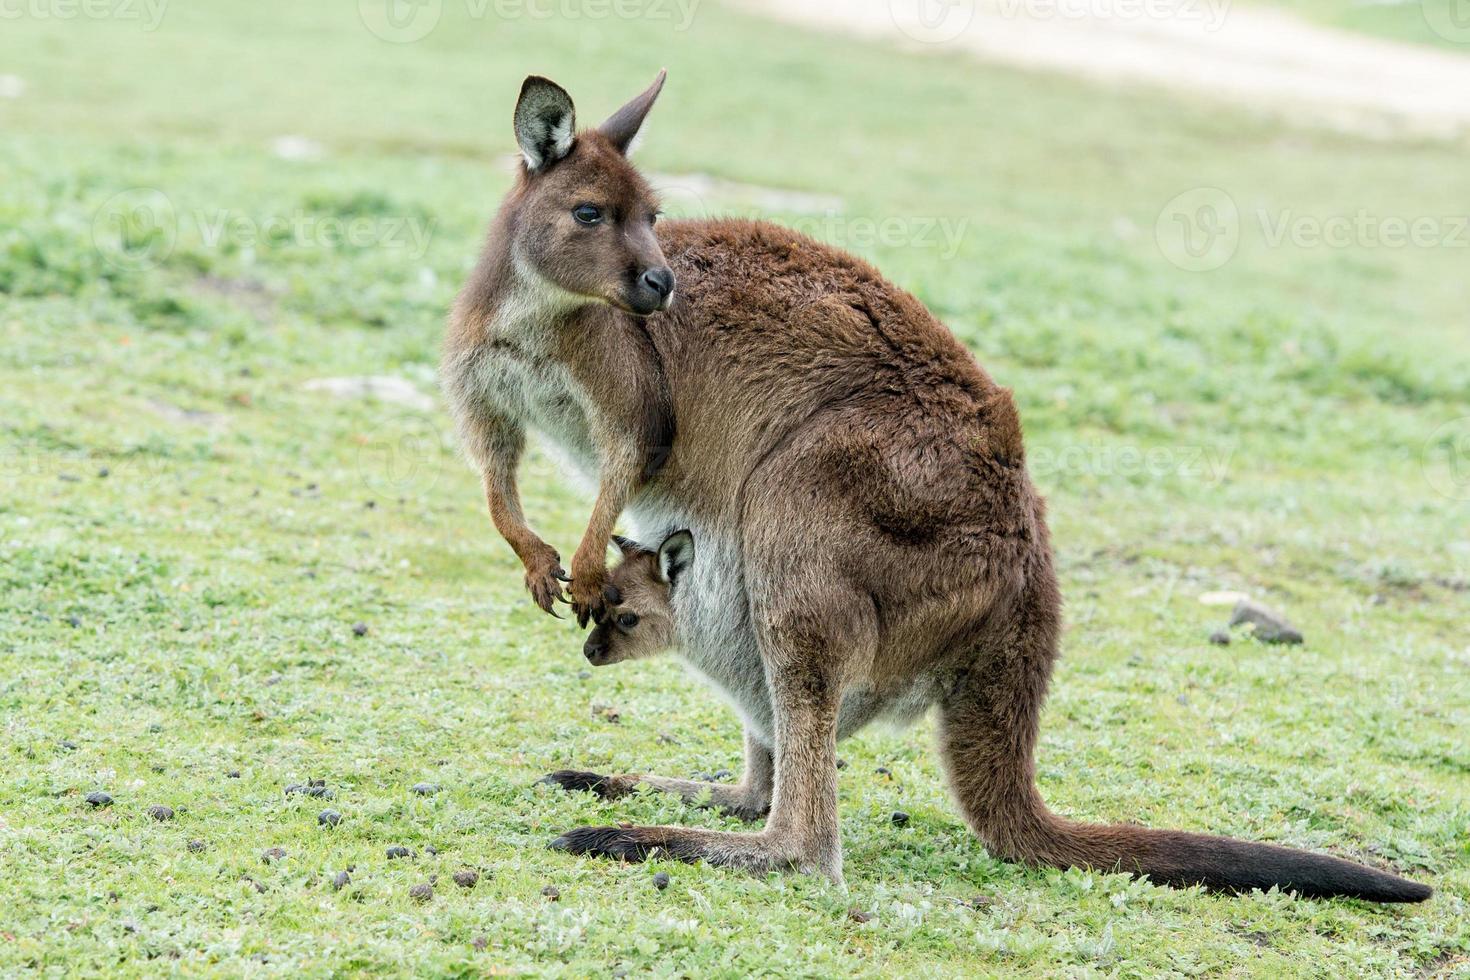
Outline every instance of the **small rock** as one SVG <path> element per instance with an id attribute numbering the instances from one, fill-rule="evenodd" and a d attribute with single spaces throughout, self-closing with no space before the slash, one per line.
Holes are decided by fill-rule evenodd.
<path id="1" fill-rule="evenodd" d="M 148 807 L 147 814 L 153 819 L 160 822 L 165 822 L 173 820 L 175 816 L 175 811 L 170 807 L 165 805 L 158 804 Z"/>
<path id="2" fill-rule="evenodd" d="M 343 377 L 314 379 L 303 386 L 307 391 L 321 391 L 340 398 L 370 399 L 405 406 L 421 412 L 429 412 L 436 408 L 436 400 L 420 391 L 417 387 L 405 379 L 393 376 L 365 376 L 361 377 Z"/>
<path id="3" fill-rule="evenodd" d="M 318 160 L 324 155 L 325 149 L 320 143 L 307 137 L 296 135 L 283 135 L 274 139 L 271 144 L 272 151 L 278 158 L 289 161 Z"/>
<path id="4" fill-rule="evenodd" d="M 269 848 L 262 852 L 262 861 L 267 864 L 278 863 L 287 856 L 287 852 L 282 848 L 277 846 Z"/>
<path id="5" fill-rule="evenodd" d="M 435 846 L 431 844 L 426 846 L 425 849 L 425 853 L 431 856 L 436 856 L 439 852 Z"/>
<path id="6" fill-rule="evenodd" d="M 665 890 L 668 886 L 670 882 L 670 877 L 668 873 L 664 872 L 657 872 L 652 879 L 652 883 L 655 888 L 660 891 Z"/>
<path id="7" fill-rule="evenodd" d="M 872 920 L 872 915 L 865 911 L 855 907 L 849 909 L 848 914 L 849 919 L 857 923 L 866 923 Z"/>
<path id="8" fill-rule="evenodd" d="M 333 799 L 334 795 L 330 790 L 326 788 L 323 781 L 311 781 L 307 784 L 296 784 L 288 785 L 285 790 L 285 795 L 303 795 L 316 798 Z"/>
<path id="9" fill-rule="evenodd" d="M 351 875 L 345 870 L 337 873 L 334 877 L 332 883 L 332 887 L 334 891 L 339 891 L 351 883 Z"/>
<path id="10" fill-rule="evenodd" d="M 1231 643 L 1231 635 L 1227 629 L 1217 629 L 1209 634 L 1209 642 L 1216 645 L 1226 646 Z"/>
<path id="11" fill-rule="evenodd" d="M 1187 707 L 1190 705 L 1190 701 L 1187 695 L 1181 693 L 1176 697 L 1176 701 L 1179 705 Z"/>
<path id="12" fill-rule="evenodd" d="M 910 815 L 907 812 L 899 810 L 893 812 L 890 819 L 892 823 L 895 827 L 903 827 L 907 825 L 910 819 Z"/>
<path id="13" fill-rule="evenodd" d="M 334 827 L 341 823 L 342 818 L 341 814 L 333 809 L 325 809 L 318 816 L 318 822 L 320 826 Z"/>
<path id="14" fill-rule="evenodd" d="M 60 748 L 67 751 L 75 751 L 78 747 L 77 743 L 69 740 L 63 740 L 58 743 Z"/>
<path id="15" fill-rule="evenodd" d="M 237 779 L 241 778 L 241 772 L 238 770 L 230 770 L 225 773 L 226 778 Z"/>
<path id="16" fill-rule="evenodd" d="M 846 769 L 849 763 L 844 759 L 838 757 L 836 764 L 837 769 L 842 770 Z"/>
<path id="17" fill-rule="evenodd" d="M 85 802 L 96 808 L 101 808 L 111 806 L 113 802 L 113 798 L 108 793 L 100 791 L 96 791 L 89 794 L 85 797 Z"/>
<path id="18" fill-rule="evenodd" d="M 244 876 L 241 880 L 258 893 L 266 893 L 266 888 L 263 884 L 248 876 Z"/>
<path id="19" fill-rule="evenodd" d="M 726 768 L 713 772 L 713 781 L 722 781 L 731 778 L 732 772 Z"/>
<path id="20" fill-rule="evenodd" d="M 367 635 L 369 631 L 369 627 L 363 622 L 358 622 L 353 625 L 352 630 L 353 634 L 358 637 L 362 637 Z"/>
<path id="21" fill-rule="evenodd" d="M 592 675 L 590 671 L 586 670 L 580 670 L 577 675 L 579 680 L 585 680 L 590 679 Z"/>
<path id="22" fill-rule="evenodd" d="M 560 896 L 559 890 L 556 886 L 548 884 L 541 889 L 541 894 L 549 900 L 554 902 L 559 900 Z"/>
<path id="23" fill-rule="evenodd" d="M 1276 644 L 1302 644 L 1304 636 L 1278 612 L 1262 604 L 1247 600 L 1241 600 L 1235 607 L 1229 623 L 1231 627 L 1246 625 L 1253 627 L 1253 635 L 1262 642 Z"/>
<path id="24" fill-rule="evenodd" d="M 207 845 L 205 841 L 201 839 L 193 839 L 188 842 L 186 846 L 188 851 L 192 853 L 200 853 L 207 849 Z"/>
<path id="25" fill-rule="evenodd" d="M 891 771 L 886 767 L 880 766 L 875 769 L 875 774 L 882 775 L 882 776 L 891 777 Z"/>
<path id="26" fill-rule="evenodd" d="M 479 880 L 479 873 L 472 869 L 462 869 L 454 873 L 453 878 L 454 882 L 461 887 L 467 889 L 473 889 Z"/>
<path id="27" fill-rule="evenodd" d="M 74 628 L 78 628 L 81 626 L 81 622 L 80 618 L 74 615 L 72 615 L 67 617 L 66 622 L 67 620 L 68 625 Z"/>
<path id="28" fill-rule="evenodd" d="M 424 902 L 430 901 L 434 897 L 433 886 L 427 882 L 414 885 L 409 891 L 409 896 L 417 901 Z"/>
<path id="29" fill-rule="evenodd" d="M 395 859 L 410 858 L 415 857 L 415 852 L 411 849 L 405 846 L 399 845 L 393 845 L 386 848 L 386 855 L 389 860 Z"/>
<path id="30" fill-rule="evenodd" d="M 473 948 L 478 951 L 482 951 L 488 947 L 489 943 L 488 937 L 482 935 L 476 937 L 472 942 Z"/>
<path id="31" fill-rule="evenodd" d="M 109 468 L 105 467 L 100 467 L 96 475 L 100 478 L 107 478 L 110 474 Z"/>
<path id="32" fill-rule="evenodd" d="M 411 789 L 413 793 L 422 796 L 431 796 L 436 794 L 441 791 L 441 787 L 437 784 L 424 782 L 420 782 L 413 785 Z"/>

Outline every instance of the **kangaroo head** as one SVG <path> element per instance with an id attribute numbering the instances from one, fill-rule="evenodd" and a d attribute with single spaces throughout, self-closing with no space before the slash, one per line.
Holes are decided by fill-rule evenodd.
<path id="1" fill-rule="evenodd" d="M 508 197 L 504 211 L 517 271 L 568 295 L 569 300 L 602 302 L 642 317 L 669 306 L 675 283 L 653 230 L 659 204 L 651 188 L 626 157 L 666 77 L 662 71 L 651 86 L 594 129 L 576 133 L 574 107 L 568 92 L 546 78 L 532 76 L 525 79 L 514 114 L 515 133 L 523 158 L 519 181 Z"/>
<path id="2" fill-rule="evenodd" d="M 688 530 L 672 533 L 655 552 L 623 537 L 614 537 L 623 559 L 610 572 L 604 595 L 608 602 L 608 612 L 596 625 L 584 645 L 584 654 L 592 665 L 597 666 L 654 656 L 672 648 L 676 639 L 671 599 L 678 580 L 692 563 L 694 551 L 693 538 Z"/>

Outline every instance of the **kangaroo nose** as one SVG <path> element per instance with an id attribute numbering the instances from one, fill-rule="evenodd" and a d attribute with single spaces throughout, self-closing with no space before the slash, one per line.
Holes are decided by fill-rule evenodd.
<path id="1" fill-rule="evenodd" d="M 640 282 L 646 287 L 657 293 L 661 299 L 667 299 L 674 289 L 675 285 L 675 278 L 671 270 L 666 267 L 655 267 L 647 270 L 640 276 Z"/>
<path id="2" fill-rule="evenodd" d="M 607 651 L 607 645 L 594 639 L 590 638 L 584 643 L 584 654 L 587 659 L 595 664 L 599 660 L 603 658 Z"/>

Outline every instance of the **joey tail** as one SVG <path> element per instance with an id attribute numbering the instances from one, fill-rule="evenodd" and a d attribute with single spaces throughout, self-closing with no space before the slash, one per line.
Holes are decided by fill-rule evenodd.
<path id="1" fill-rule="evenodd" d="M 1035 786 L 1034 751 L 1040 712 L 1055 653 L 1054 603 L 1022 604 L 998 651 L 980 658 L 957 679 L 943 701 L 939 738 L 953 791 L 969 825 L 998 858 L 1063 868 L 1076 867 L 1136 874 L 1173 887 L 1203 886 L 1211 890 L 1239 893 L 1276 886 L 1304 897 L 1349 897 L 1378 902 L 1421 902 L 1433 895 L 1430 886 L 1339 858 L 1284 847 L 1196 833 L 1121 825 L 1098 825 L 1073 822 L 1050 812 Z"/>

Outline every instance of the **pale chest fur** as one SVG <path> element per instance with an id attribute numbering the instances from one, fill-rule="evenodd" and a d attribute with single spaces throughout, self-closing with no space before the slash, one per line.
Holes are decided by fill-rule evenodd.
<path id="1" fill-rule="evenodd" d="M 540 436 L 586 478 L 595 480 L 598 469 L 598 456 L 592 433 L 592 421 L 595 411 L 593 400 L 568 367 L 530 347 L 517 343 L 502 342 L 491 345 L 482 355 L 476 373 L 476 386 L 479 394 L 499 411 Z"/>

